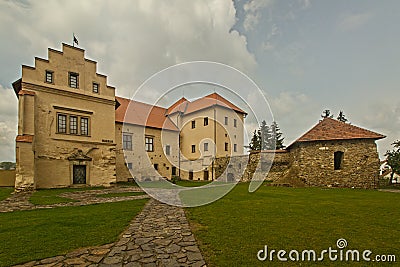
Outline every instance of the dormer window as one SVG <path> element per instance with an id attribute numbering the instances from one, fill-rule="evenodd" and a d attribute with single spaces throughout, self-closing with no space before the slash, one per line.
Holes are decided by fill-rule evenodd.
<path id="1" fill-rule="evenodd" d="M 99 93 L 99 84 L 97 83 L 93 83 L 93 88 L 92 86 L 93 90 L 93 93 Z"/>
<path id="2" fill-rule="evenodd" d="M 69 86 L 72 88 L 79 88 L 79 74 L 70 72 L 69 75 Z"/>
<path id="3" fill-rule="evenodd" d="M 53 83 L 53 71 L 46 70 L 45 75 L 45 82 L 48 83 Z"/>

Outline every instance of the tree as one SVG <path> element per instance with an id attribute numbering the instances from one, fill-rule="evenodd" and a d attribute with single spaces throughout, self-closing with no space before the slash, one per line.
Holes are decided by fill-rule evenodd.
<path id="1" fill-rule="evenodd" d="M 337 119 L 338 120 L 342 122 L 346 122 L 345 123 L 348 121 L 346 117 L 345 119 L 345 115 L 343 111 L 340 111 L 338 116 Z"/>
<path id="2" fill-rule="evenodd" d="M 274 121 L 269 127 L 264 119 L 258 129 L 253 132 L 253 136 L 248 147 L 251 151 L 268 150 L 282 149 L 286 147 L 283 145 L 284 140 L 281 131 L 276 121 Z"/>
<path id="3" fill-rule="evenodd" d="M 270 128 L 267 124 L 265 120 L 263 120 L 260 126 L 259 130 L 260 134 L 261 150 L 266 150 L 273 149 L 271 146 L 273 136 Z"/>
<path id="4" fill-rule="evenodd" d="M 254 130 L 253 136 L 250 142 L 249 147 L 251 151 L 257 151 L 261 150 L 261 146 L 260 131 L 258 130 Z"/>
<path id="5" fill-rule="evenodd" d="M 386 152 L 385 156 L 387 156 L 387 163 L 391 168 L 391 175 L 389 180 L 389 184 L 392 184 L 393 178 L 395 173 L 400 173 L 400 141 L 398 140 L 391 144 L 394 146 L 394 149 Z"/>
<path id="6" fill-rule="evenodd" d="M 276 150 L 285 148 L 284 143 L 283 145 L 284 139 L 285 138 L 281 136 L 284 134 L 282 134 L 278 125 L 276 121 L 273 121 L 272 125 L 271 123 L 271 129 L 273 140 L 272 144 L 275 143 L 275 148 Z"/>
<path id="7" fill-rule="evenodd" d="M 0 164 L 0 168 L 5 170 L 9 170 L 15 168 L 15 163 L 9 162 L 1 162 Z"/>
<path id="8" fill-rule="evenodd" d="M 330 113 L 332 112 L 328 109 L 327 109 L 325 110 L 324 110 L 321 116 L 323 118 L 333 118 L 333 114 Z"/>

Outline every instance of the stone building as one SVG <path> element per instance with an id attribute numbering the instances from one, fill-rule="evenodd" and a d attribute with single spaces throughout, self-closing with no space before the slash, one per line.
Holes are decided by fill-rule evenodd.
<path id="1" fill-rule="evenodd" d="M 97 73 L 97 62 L 85 58 L 85 50 L 64 44 L 61 51 L 48 48 L 48 59 L 36 58 L 34 66 L 22 66 L 22 77 L 12 84 L 18 100 L 18 134 L 16 138 L 16 173 L 15 186 L 17 190 L 59 187 L 74 185 L 108 186 L 113 183 L 136 178 L 141 180 L 165 178 L 169 179 L 178 174 L 185 179 L 213 179 L 212 162 L 215 156 L 229 156 L 243 154 L 243 123 L 246 113 L 221 96 L 215 93 L 192 101 L 182 99 L 167 108 L 147 104 L 115 96 L 115 88 L 107 84 L 107 77 Z"/>
<path id="2" fill-rule="evenodd" d="M 385 136 L 353 125 L 329 118 L 325 118 L 293 143 L 286 149 L 290 151 L 290 167 L 294 175 L 301 181 L 310 186 L 319 186 L 324 185 L 346 187 L 369 188 L 374 188 L 379 174 L 379 158 L 375 141 L 384 138 Z"/>
<path id="3" fill-rule="evenodd" d="M 228 166 L 228 158 L 217 158 L 218 171 L 219 175 L 228 167 L 227 175 L 231 173 L 244 173 L 239 179 L 246 181 L 252 178 L 255 169 L 260 160 L 260 153 L 264 160 L 261 164 L 261 170 L 264 164 L 271 167 L 265 178 L 278 185 L 297 186 L 324 186 L 366 188 L 375 188 L 379 174 L 379 158 L 375 141 L 384 138 L 385 136 L 353 125 L 329 118 L 325 118 L 286 148 L 286 150 L 253 152 L 247 157 L 242 157 L 235 159 L 231 159 Z M 245 172 L 237 167 L 243 166 L 247 164 Z M 240 165 L 235 163 L 240 161 Z"/>

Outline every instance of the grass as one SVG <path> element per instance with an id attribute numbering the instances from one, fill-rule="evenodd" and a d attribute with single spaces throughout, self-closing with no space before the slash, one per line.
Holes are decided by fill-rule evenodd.
<path id="1" fill-rule="evenodd" d="M 138 200 L 74 207 L 66 207 L 50 209 L 45 209 L 7 213 L 0 213 L 0 266 L 8 266 L 39 259 L 60 255 L 81 247 L 94 246 L 101 245 L 114 242 L 122 231 L 126 228 L 133 217 L 141 211 L 147 200 Z"/>
<path id="2" fill-rule="evenodd" d="M 29 200 L 32 204 L 37 205 L 49 205 L 61 203 L 73 202 L 77 202 L 77 200 L 72 199 L 59 196 L 60 194 L 68 192 L 73 192 L 89 190 L 93 190 L 104 189 L 103 187 L 85 187 L 83 188 L 70 188 L 48 189 L 40 189 L 34 192 L 30 198 Z"/>
<path id="3" fill-rule="evenodd" d="M 9 197 L 14 190 L 14 188 L 8 187 L 0 187 L 0 201 L 1 201 Z"/>
<path id="4" fill-rule="evenodd" d="M 184 180 L 180 180 L 179 182 L 178 180 L 176 184 L 179 186 L 188 187 L 196 187 L 203 186 L 210 183 L 212 181 L 192 181 Z"/>
<path id="5" fill-rule="evenodd" d="M 133 196 L 144 195 L 147 193 L 143 192 L 122 192 L 120 193 L 112 193 L 96 195 L 96 197 L 110 198 L 113 197 L 122 197 Z"/>
<path id="6" fill-rule="evenodd" d="M 206 258 L 207 266 L 240 266 L 283 265 L 276 259 L 272 262 L 261 262 L 257 260 L 256 253 L 267 245 L 269 249 L 284 250 L 289 251 L 293 249 L 300 251 L 307 249 L 321 251 L 330 247 L 336 250 L 336 241 L 340 238 L 345 238 L 348 243 L 347 249 L 370 250 L 375 254 L 396 254 L 398 262 L 400 258 L 398 250 L 400 246 L 400 210 L 398 206 L 400 199 L 400 194 L 396 193 L 379 192 L 374 190 L 340 189 L 262 187 L 254 193 L 248 193 L 248 184 L 239 184 L 231 192 L 221 199 L 211 204 L 199 207 L 186 209 L 188 218 L 201 249 Z M 308 262 L 288 262 L 284 265 L 306 266 L 313 265 Z M 336 262 L 324 261 L 323 264 L 328 266 L 345 265 L 345 262 Z M 350 261 L 349 266 L 356 263 Z"/>

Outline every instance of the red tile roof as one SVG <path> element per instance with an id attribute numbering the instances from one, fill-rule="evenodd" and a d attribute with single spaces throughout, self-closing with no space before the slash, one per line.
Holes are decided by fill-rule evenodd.
<path id="1" fill-rule="evenodd" d="M 16 142 L 21 142 L 32 143 L 33 141 L 33 135 L 17 135 L 16 140 Z"/>
<path id="2" fill-rule="evenodd" d="M 167 109 L 166 114 L 172 114 L 176 112 L 184 112 L 186 110 L 187 104 L 190 102 L 185 98 L 183 97 L 177 101 L 173 104 Z"/>
<path id="3" fill-rule="evenodd" d="M 221 106 L 235 111 L 243 114 L 247 114 L 247 113 L 218 94 L 216 92 L 211 94 L 203 97 L 191 102 L 184 98 L 182 98 L 176 102 L 167 110 L 167 114 L 169 115 L 175 112 L 179 111 L 188 114 L 194 112 L 211 107 L 215 105 Z"/>
<path id="4" fill-rule="evenodd" d="M 295 141 L 289 146 L 289 147 L 298 142 L 319 141 L 339 140 L 358 139 L 373 139 L 378 140 L 386 137 L 386 136 L 343 122 L 330 118 L 325 118 Z"/>
<path id="5" fill-rule="evenodd" d="M 116 96 L 116 99 L 120 104 L 115 111 L 115 120 L 116 122 L 133 124 L 138 125 L 156 128 L 169 130 L 178 131 L 178 129 L 174 124 L 169 118 L 165 116 L 166 109 L 158 106 L 154 106 L 144 103 Z"/>

